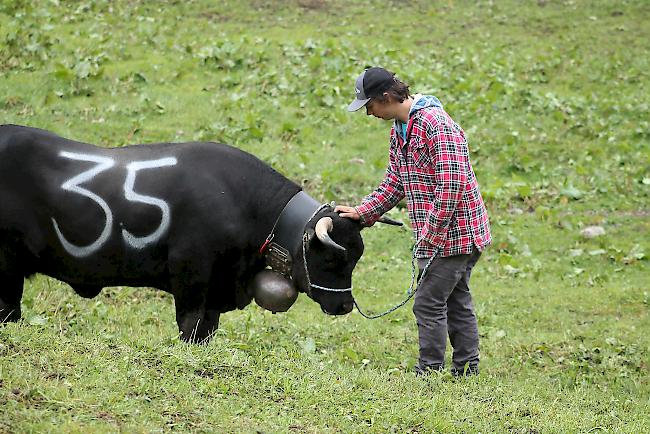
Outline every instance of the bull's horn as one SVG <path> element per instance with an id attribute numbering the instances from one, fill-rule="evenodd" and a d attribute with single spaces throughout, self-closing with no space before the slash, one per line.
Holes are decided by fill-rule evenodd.
<path id="1" fill-rule="evenodd" d="M 401 226 L 403 226 L 403 222 L 397 221 L 391 218 L 384 215 L 377 220 L 378 222 L 390 225 Z"/>
<path id="2" fill-rule="evenodd" d="M 345 252 L 346 249 L 335 242 L 330 238 L 329 233 L 333 228 L 333 221 L 331 217 L 322 217 L 317 223 L 315 227 L 315 232 L 317 237 L 322 243 L 326 245 Z"/>

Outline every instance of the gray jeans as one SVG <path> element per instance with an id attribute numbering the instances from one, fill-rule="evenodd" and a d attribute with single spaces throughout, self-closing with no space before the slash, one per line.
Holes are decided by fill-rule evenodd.
<path id="1" fill-rule="evenodd" d="M 466 365 L 479 366 L 479 339 L 477 322 L 469 286 L 470 275 L 473 267 L 481 256 L 481 252 L 475 250 L 472 254 L 447 257 L 434 259 L 417 289 L 413 309 L 418 327 L 419 339 L 419 367 L 424 368 L 441 369 L 444 365 L 444 359 L 448 334 L 453 350 L 453 367 L 462 371 Z M 418 264 L 421 273 L 429 259 L 418 259 Z"/>

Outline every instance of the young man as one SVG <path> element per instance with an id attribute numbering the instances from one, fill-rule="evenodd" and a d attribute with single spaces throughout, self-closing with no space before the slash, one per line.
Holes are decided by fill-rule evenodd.
<path id="1" fill-rule="evenodd" d="M 357 78 L 355 88 L 356 98 L 348 107 L 348 111 L 355 111 L 365 106 L 368 115 L 394 121 L 390 134 L 389 162 L 383 182 L 356 207 L 337 206 L 336 210 L 342 216 L 361 221 L 365 225 L 371 225 L 405 196 L 416 242 L 415 253 L 421 273 L 431 258 L 433 258 L 416 291 L 413 309 L 418 327 L 419 339 L 419 360 L 414 369 L 419 376 L 431 370 L 443 370 L 447 333 L 453 348 L 453 375 L 470 375 L 479 373 L 479 340 L 477 323 L 469 287 L 470 274 L 483 249 L 490 244 L 491 238 L 487 213 L 469 157 L 468 146 L 463 129 L 445 112 L 437 97 L 410 94 L 409 87 L 384 68 L 374 67 L 366 70 Z"/>

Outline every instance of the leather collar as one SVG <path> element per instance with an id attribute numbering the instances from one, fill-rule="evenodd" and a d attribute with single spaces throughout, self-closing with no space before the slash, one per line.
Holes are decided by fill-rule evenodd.
<path id="1" fill-rule="evenodd" d="M 287 278 L 291 278 L 291 271 L 293 260 L 293 255 L 301 246 L 305 227 L 308 222 L 323 205 L 303 191 L 298 191 L 285 206 L 275 223 L 273 229 L 260 249 L 260 254 L 263 254 L 266 264 L 276 271 L 282 274 Z"/>
<path id="2" fill-rule="evenodd" d="M 296 252 L 302 241 L 302 236 L 305 230 L 305 226 L 322 204 L 303 191 L 299 191 L 287 204 L 279 215 L 275 228 L 273 242 L 282 246 L 291 252 Z"/>

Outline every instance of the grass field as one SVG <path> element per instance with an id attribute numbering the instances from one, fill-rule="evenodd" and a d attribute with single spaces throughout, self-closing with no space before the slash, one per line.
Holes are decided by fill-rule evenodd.
<path id="1" fill-rule="evenodd" d="M 468 134 L 473 165 L 490 211 L 494 242 L 473 273 L 473 289 L 481 336 L 481 377 L 455 381 L 448 374 L 417 379 L 410 371 L 417 358 L 417 332 L 410 304 L 386 318 L 368 321 L 355 312 L 344 317 L 329 317 L 303 295 L 286 314 L 273 315 L 254 305 L 222 315 L 220 329 L 208 346 L 192 346 L 179 343 L 171 296 L 149 288 L 107 288 L 93 300 L 81 299 L 65 284 L 41 275 L 25 282 L 22 322 L 0 327 L 0 432 L 387 432 L 650 433 L 650 273 L 648 262 L 650 247 L 650 3 L 646 1 L 416 1 L 297 0 L 189 1 L 0 1 L 0 123 L 15 123 L 48 129 L 66 137 L 111 147 L 135 143 L 200 140 L 227 142 L 254 153 L 297 182 L 317 199 L 355 205 L 381 181 L 386 162 L 389 124 L 346 110 L 357 74 L 367 65 L 381 65 L 393 70 L 417 92 L 435 94 Z M 402 300 L 410 279 L 411 234 L 406 228 L 376 227 L 364 231 L 366 251 L 354 274 L 355 297 L 367 310 L 380 311 Z M 580 232 L 589 225 L 603 226 L 606 235 L 587 239 Z M 390 216 L 406 221 L 404 206 L 397 207 Z"/>

